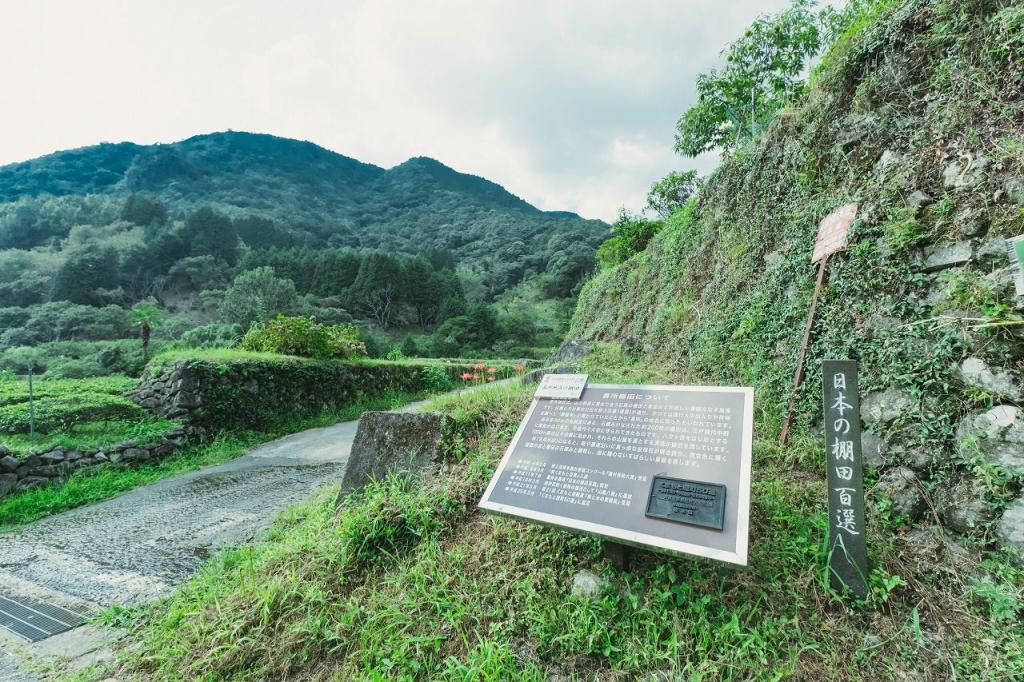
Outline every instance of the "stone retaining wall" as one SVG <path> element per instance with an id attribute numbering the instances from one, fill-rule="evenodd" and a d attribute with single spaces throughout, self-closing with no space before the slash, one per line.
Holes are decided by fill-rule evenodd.
<path id="1" fill-rule="evenodd" d="M 126 396 L 159 417 L 180 419 L 196 429 L 222 430 L 238 428 L 264 430 L 281 420 L 341 409 L 360 400 L 383 396 L 390 392 L 413 393 L 424 391 L 439 392 L 458 385 L 465 365 L 454 364 L 365 361 L 316 360 L 284 356 L 258 357 L 242 356 L 221 361 L 200 358 L 179 360 L 173 364 L 150 368 L 137 387 Z M 504 378 L 516 372 L 505 366 L 496 378 Z"/>
<path id="2" fill-rule="evenodd" d="M 171 454 L 187 442 L 188 436 L 186 427 L 178 426 L 169 430 L 159 439 L 149 443 L 139 444 L 133 441 L 127 441 L 97 449 L 80 451 L 58 446 L 44 452 L 31 452 L 25 456 L 16 457 L 5 447 L 0 444 L 0 499 L 12 493 L 45 485 L 69 475 L 74 472 L 96 469 L 102 466 L 129 466 L 162 459 Z"/>

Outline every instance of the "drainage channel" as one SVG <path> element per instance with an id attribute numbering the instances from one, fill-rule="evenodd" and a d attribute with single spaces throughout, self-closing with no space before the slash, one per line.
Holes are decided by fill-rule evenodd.
<path id="1" fill-rule="evenodd" d="M 24 599 L 16 599 L 0 596 L 0 626 L 31 642 L 36 642 L 67 631 L 86 623 L 90 614 L 86 612 L 76 612 L 57 605 Z"/>

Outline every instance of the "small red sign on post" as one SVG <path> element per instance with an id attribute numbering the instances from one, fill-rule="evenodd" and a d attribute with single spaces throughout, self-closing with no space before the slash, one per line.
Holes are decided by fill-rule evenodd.
<path id="1" fill-rule="evenodd" d="M 857 204 L 851 203 L 843 205 L 826 216 L 820 223 L 812 256 L 811 262 L 815 263 L 832 254 L 847 248 L 849 229 L 857 212 Z"/>

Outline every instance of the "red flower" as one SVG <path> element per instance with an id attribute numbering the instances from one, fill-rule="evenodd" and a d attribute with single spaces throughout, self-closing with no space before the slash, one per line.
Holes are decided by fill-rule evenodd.
<path id="1" fill-rule="evenodd" d="M 482 376 L 478 373 L 475 373 L 471 375 L 474 380 L 479 380 L 481 377 Z"/>
<path id="2" fill-rule="evenodd" d="M 468 380 L 472 379 L 474 375 L 470 373 L 463 373 L 460 375 L 461 379 L 465 380 L 469 381 Z"/>
<path id="3" fill-rule="evenodd" d="M 488 368 L 488 370 L 489 373 L 494 374 L 496 371 L 497 373 L 497 367 L 492 367 Z"/>
<path id="4" fill-rule="evenodd" d="M 486 365 L 482 363 L 477 363 L 473 365 L 473 369 L 476 370 L 481 370 L 485 369 Z"/>
<path id="5" fill-rule="evenodd" d="M 513 369 L 517 372 L 521 373 L 525 371 L 525 366 L 521 364 L 517 364 L 513 366 Z"/>

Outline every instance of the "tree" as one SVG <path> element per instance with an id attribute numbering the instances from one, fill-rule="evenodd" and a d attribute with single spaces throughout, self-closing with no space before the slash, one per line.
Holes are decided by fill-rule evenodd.
<path id="1" fill-rule="evenodd" d="M 755 135 L 773 118 L 777 111 L 801 93 L 805 86 L 803 74 L 810 59 L 820 51 L 825 36 L 833 26 L 834 12 L 827 10 L 816 14 L 814 0 L 793 0 L 792 6 L 781 13 L 759 17 L 726 51 L 726 66 L 697 76 L 698 99 L 696 104 L 684 113 L 678 122 L 675 147 L 678 153 L 691 157 L 718 148 L 728 150 L 740 139 Z"/>
<path id="2" fill-rule="evenodd" d="M 437 275 L 429 262 L 426 258 L 420 256 L 404 261 L 403 269 L 406 291 L 406 301 L 414 311 L 417 323 L 422 326 L 432 325 L 436 319 L 441 298 L 444 293 L 443 288 L 447 283 L 446 279 Z"/>
<path id="3" fill-rule="evenodd" d="M 182 237 L 188 245 L 190 255 L 211 255 L 222 260 L 230 265 L 234 265 L 238 258 L 238 236 L 230 218 L 208 207 L 197 209 L 188 217 L 182 231 Z"/>
<path id="4" fill-rule="evenodd" d="M 447 249 L 435 248 L 431 248 L 426 250 L 421 254 L 429 261 L 435 270 L 439 271 L 447 269 L 453 270 L 457 267 L 457 262 L 451 251 Z"/>
<path id="5" fill-rule="evenodd" d="M 312 278 L 311 290 L 315 295 L 327 297 L 342 295 L 354 282 L 358 274 L 361 262 L 359 255 L 351 249 L 329 249 L 319 252 Z"/>
<path id="6" fill-rule="evenodd" d="M 169 268 L 165 281 L 165 291 L 177 293 L 192 293 L 207 289 L 223 288 L 229 279 L 230 269 L 223 261 L 218 260 L 211 255 L 181 258 Z"/>
<path id="7" fill-rule="evenodd" d="M 148 358 L 148 353 L 151 331 L 162 323 L 165 315 L 154 298 L 150 297 L 134 304 L 131 308 L 133 323 L 139 330 L 144 358 Z"/>
<path id="8" fill-rule="evenodd" d="M 376 251 L 369 254 L 364 258 L 350 292 L 353 300 L 362 311 L 370 316 L 382 327 L 388 327 L 404 289 L 402 268 L 398 259 L 383 252 Z"/>
<path id="9" fill-rule="evenodd" d="M 233 222 L 237 235 L 250 249 L 286 248 L 292 246 L 293 238 L 287 231 L 277 225 L 271 220 L 258 216 L 247 216 L 236 218 Z"/>
<path id="10" fill-rule="evenodd" d="M 103 305 L 101 290 L 117 288 L 118 284 L 118 260 L 116 251 L 111 247 L 101 245 L 95 242 L 87 242 L 71 251 L 55 276 L 52 296 L 53 300 L 63 300 L 86 305 Z"/>
<path id="11" fill-rule="evenodd" d="M 404 339 L 400 347 L 401 354 L 407 357 L 417 357 L 421 354 L 414 339 L 411 335 L 407 335 Z"/>
<path id="12" fill-rule="evenodd" d="M 666 218 L 684 205 L 700 188 L 702 181 L 694 170 L 688 171 L 673 171 L 660 180 L 653 184 L 647 196 L 646 208 L 662 218 Z"/>
<path id="13" fill-rule="evenodd" d="M 437 328 L 431 337 L 429 344 L 432 355 L 440 357 L 449 356 L 457 356 L 465 350 L 481 351 L 489 349 L 498 339 L 500 332 L 496 314 L 490 305 L 472 305 L 465 315 L 449 318 Z"/>
<path id="14" fill-rule="evenodd" d="M 443 270 L 434 274 L 440 291 L 440 301 L 435 316 L 434 322 L 439 324 L 450 318 L 465 314 L 467 307 L 466 299 L 463 292 L 461 279 L 453 270 Z"/>
<path id="15" fill-rule="evenodd" d="M 121 212 L 121 219 L 142 226 L 148 226 L 152 224 L 164 224 L 167 219 L 167 209 L 157 197 L 141 194 L 132 193 L 125 202 Z"/>
<path id="16" fill-rule="evenodd" d="M 225 321 L 246 326 L 255 321 L 264 322 L 280 314 L 288 315 L 294 313 L 298 304 L 298 296 L 293 281 L 275 276 L 274 269 L 267 267 L 260 267 L 237 275 L 225 293 L 221 308 L 221 314 Z"/>
<path id="17" fill-rule="evenodd" d="M 546 248 L 547 260 L 544 271 L 549 275 L 547 279 L 547 296 L 558 298 L 571 296 L 576 288 L 583 282 L 588 274 L 593 271 L 595 262 L 593 246 L 580 233 L 571 232 L 551 237 Z"/>

